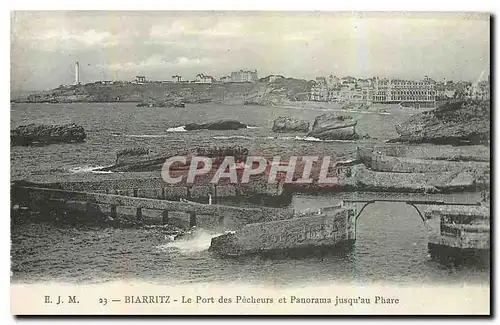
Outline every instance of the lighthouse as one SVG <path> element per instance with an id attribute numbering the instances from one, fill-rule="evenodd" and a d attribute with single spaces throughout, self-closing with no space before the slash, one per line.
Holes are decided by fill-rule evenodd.
<path id="1" fill-rule="evenodd" d="M 79 78 L 79 63 L 78 60 L 75 64 L 75 85 L 78 85 L 80 83 Z"/>

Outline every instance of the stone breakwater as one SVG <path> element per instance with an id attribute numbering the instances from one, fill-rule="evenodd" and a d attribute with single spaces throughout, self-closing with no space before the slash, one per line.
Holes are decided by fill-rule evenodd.
<path id="1" fill-rule="evenodd" d="M 211 244 L 209 251 L 213 252 L 219 255 L 230 256 L 237 256 L 241 255 L 271 253 L 294 250 L 307 250 L 313 248 L 326 248 L 338 246 L 349 246 L 355 242 L 354 210 L 350 209 L 339 208 L 339 209 L 326 212 L 320 215 L 298 217 L 282 220 L 260 223 L 252 223 L 244 226 L 236 232 L 227 233 L 218 237 L 213 238 Z"/>

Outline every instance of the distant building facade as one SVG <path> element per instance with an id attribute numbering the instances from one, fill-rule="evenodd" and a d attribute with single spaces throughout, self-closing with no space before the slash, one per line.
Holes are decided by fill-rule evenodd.
<path id="1" fill-rule="evenodd" d="M 319 101 L 324 102 L 329 101 L 329 92 L 326 80 L 326 78 L 322 77 L 317 77 L 314 85 L 312 86 L 310 96 L 310 100 L 313 101 Z"/>
<path id="2" fill-rule="evenodd" d="M 251 71 L 241 70 L 239 71 L 231 72 L 230 78 L 230 82 L 240 83 L 247 82 L 257 82 L 258 80 L 258 75 L 257 70 Z"/>
<path id="3" fill-rule="evenodd" d="M 358 79 L 350 76 L 339 78 L 331 75 L 327 78 L 321 77 L 317 77 L 310 91 L 310 101 L 354 102 L 371 104 L 375 103 L 417 102 L 426 104 L 434 105 L 436 98 L 435 81 L 429 78 L 419 81 L 396 79 L 380 79 L 376 77 L 367 79 Z M 450 91 L 447 95 L 451 95 Z"/>
<path id="4" fill-rule="evenodd" d="M 488 76 L 488 81 L 485 81 L 477 82 L 468 86 L 466 89 L 466 97 L 469 98 L 474 99 L 489 100 L 490 98 L 490 85 L 489 78 Z"/>
<path id="5" fill-rule="evenodd" d="M 146 81 L 146 77 L 144 76 L 136 76 L 135 81 L 135 82 L 140 83 L 145 83 Z"/>
<path id="6" fill-rule="evenodd" d="M 408 102 L 416 102 L 434 104 L 436 100 L 435 82 L 430 79 L 426 79 L 419 81 L 396 79 L 383 79 L 375 78 L 373 86 L 373 102 L 381 103 Z"/>
<path id="7" fill-rule="evenodd" d="M 172 82 L 174 83 L 178 83 L 182 82 L 182 77 L 179 75 L 176 75 L 172 76 Z"/>

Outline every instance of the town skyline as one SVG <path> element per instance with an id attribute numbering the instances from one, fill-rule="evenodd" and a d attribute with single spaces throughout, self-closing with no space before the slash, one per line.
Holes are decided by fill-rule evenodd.
<path id="1" fill-rule="evenodd" d="M 276 74 L 299 79 L 314 80 L 319 76 L 352 76 L 359 78 L 379 77 L 419 80 L 426 75 L 435 80 L 481 81 L 486 79 L 489 72 L 489 15 L 483 14 L 438 13 L 440 17 L 422 13 L 363 14 L 359 13 L 303 13 L 225 12 L 148 12 L 135 15 L 131 12 L 13 12 L 11 18 L 11 88 L 15 90 L 41 90 L 72 83 L 74 62 L 80 61 L 82 82 L 105 80 L 133 80 L 135 76 L 142 75 L 151 80 L 171 80 L 172 75 L 181 75 L 187 79 L 194 79 L 197 74 L 201 73 L 219 78 L 233 71 L 244 70 L 258 70 L 261 77 Z"/>

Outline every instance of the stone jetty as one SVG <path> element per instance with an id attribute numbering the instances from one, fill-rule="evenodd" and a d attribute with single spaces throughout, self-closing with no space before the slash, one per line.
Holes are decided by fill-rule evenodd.
<path id="1" fill-rule="evenodd" d="M 308 252 L 315 249 L 322 249 L 347 248 L 355 243 L 355 209 L 338 207 L 334 209 L 320 211 L 316 214 L 294 217 L 290 219 L 248 224 L 236 231 L 213 238 L 209 251 L 221 256 L 235 256 L 257 254 L 290 253 L 304 250 Z"/>
<path id="2" fill-rule="evenodd" d="M 240 122 L 236 120 L 219 120 L 205 123 L 190 123 L 185 126 L 185 131 L 198 130 L 237 130 L 243 128 L 247 128 L 247 125 Z"/>

